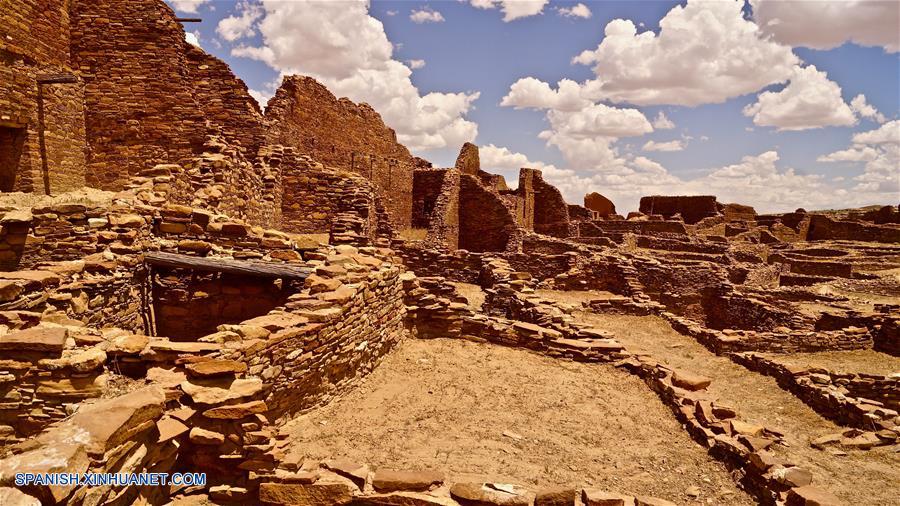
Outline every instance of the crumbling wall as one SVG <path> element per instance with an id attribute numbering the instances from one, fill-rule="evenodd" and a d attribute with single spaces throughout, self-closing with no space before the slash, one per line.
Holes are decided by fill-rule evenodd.
<path id="1" fill-rule="evenodd" d="M 819 240 L 841 240 L 864 241 L 891 243 L 900 243 L 900 227 L 893 225 L 876 225 L 854 221 L 842 221 L 834 220 L 824 215 L 811 215 L 806 239 L 810 241 Z"/>
<path id="2" fill-rule="evenodd" d="M 415 173 L 414 196 L 414 228 L 427 228 L 425 243 L 430 247 L 446 250 L 453 250 L 458 247 L 460 218 L 459 214 L 460 186 L 460 172 L 455 169 L 448 170 L 438 169 L 417 169 Z"/>
<path id="3" fill-rule="evenodd" d="M 6 3 L 0 13 L 0 140 L 0 191 L 51 192 L 56 193 L 85 186 L 85 152 L 86 148 L 82 82 L 50 84 L 38 84 L 38 80 L 73 73 L 69 61 L 69 0 L 25 0 Z M 47 170 L 43 169 L 42 150 L 45 156 Z M 44 137 L 41 147 L 41 132 Z"/>
<path id="4" fill-rule="evenodd" d="M 379 114 L 367 104 L 356 104 L 345 98 L 338 99 L 325 87 L 310 77 L 290 76 L 285 78 L 280 88 L 267 106 L 265 116 L 270 123 L 268 142 L 294 147 L 326 165 L 359 174 L 372 182 L 379 193 L 395 227 L 399 229 L 409 228 L 412 216 L 413 172 L 416 162 L 405 147 L 397 142 L 395 132 L 384 124 Z"/>
<path id="5" fill-rule="evenodd" d="M 556 237 L 570 237 L 576 233 L 577 229 L 570 224 L 568 207 L 559 190 L 548 183 L 544 182 L 541 171 L 532 169 L 524 169 L 521 171 L 530 170 L 533 174 L 532 183 L 534 191 L 534 207 L 533 216 L 535 232 Z"/>
<path id="6" fill-rule="evenodd" d="M 715 196 L 647 196 L 641 198 L 639 208 L 640 212 L 649 215 L 661 215 L 668 219 L 677 214 L 681 215 L 685 223 L 694 224 L 707 217 L 719 215 L 719 207 Z"/>
<path id="7" fill-rule="evenodd" d="M 458 248 L 476 252 L 495 251 L 509 251 L 517 249 L 520 242 L 520 234 L 513 216 L 504 205 L 499 196 L 482 187 L 474 176 L 466 175 L 460 175 L 459 218 L 459 237 Z"/>
<path id="8" fill-rule="evenodd" d="M 375 196 L 373 187 L 367 180 L 354 174 L 326 167 L 304 155 L 282 164 L 282 181 L 281 228 L 286 231 L 300 233 L 330 233 L 336 224 L 336 218 L 355 219 L 355 232 L 364 240 L 374 240 L 378 230 Z"/>
<path id="9" fill-rule="evenodd" d="M 214 128 L 230 145 L 243 147 L 248 158 L 252 158 L 265 140 L 265 130 L 258 102 L 251 96 L 245 83 L 234 75 L 226 63 L 208 54 L 204 50 L 188 44 L 183 46 L 187 55 L 194 96 L 206 120 L 212 122 Z"/>

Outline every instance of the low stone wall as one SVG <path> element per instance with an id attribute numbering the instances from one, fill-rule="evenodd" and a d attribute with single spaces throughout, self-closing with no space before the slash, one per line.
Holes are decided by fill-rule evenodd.
<path id="1" fill-rule="evenodd" d="M 413 331 L 419 338 L 440 337 L 460 338 L 522 348 L 555 357 L 594 362 L 612 361 L 614 365 L 640 377 L 655 391 L 697 442 L 708 448 L 710 453 L 734 469 L 735 478 L 764 504 L 776 504 L 787 500 L 789 504 L 810 504 L 807 498 L 820 497 L 837 504 L 838 500 L 812 485 L 812 474 L 797 463 L 785 461 L 769 449 L 783 438 L 777 430 L 744 422 L 733 408 L 719 404 L 706 391 L 712 380 L 689 372 L 674 370 L 650 357 L 631 353 L 607 333 L 583 326 L 553 303 L 536 296 L 515 290 L 520 285 L 503 283 L 499 276 L 491 290 L 504 290 L 504 284 L 515 293 L 503 300 L 513 300 L 509 310 L 524 321 L 474 313 L 442 278 L 419 278 L 407 273 L 404 278 Z M 541 322 L 543 326 L 528 321 Z"/>
<path id="2" fill-rule="evenodd" d="M 448 481 L 443 472 L 432 470 L 402 470 L 381 468 L 374 470 L 364 464 L 338 459 L 321 462 L 304 463 L 303 467 L 297 468 L 281 463 L 285 467 L 292 467 L 272 474 L 261 475 L 258 498 L 263 504 L 278 505 L 338 506 L 351 504 L 359 506 L 406 505 L 431 506 L 488 505 L 563 506 L 581 504 L 596 506 L 611 504 L 625 504 L 641 506 L 675 506 L 672 502 L 648 496 L 634 496 L 581 487 L 551 487 L 534 489 L 512 484 L 496 482 L 484 482 Z"/>
<path id="3" fill-rule="evenodd" d="M 283 310 L 277 309 L 265 315 L 233 325 L 222 325 L 222 332 L 244 336 L 239 349 L 223 351 L 222 357 L 246 363 L 251 374 L 259 374 L 271 388 L 266 400 L 271 417 L 295 414 L 324 403 L 354 386 L 357 380 L 372 370 L 379 362 L 406 334 L 404 323 L 405 314 L 399 268 L 390 262 L 385 253 L 367 249 L 364 255 L 351 246 L 340 246 L 337 253 L 323 257 L 315 266 L 316 274 L 307 279 L 306 289 L 289 297 Z"/>
<path id="4" fill-rule="evenodd" d="M 749 369 L 775 378 L 781 387 L 793 393 L 820 414 L 841 424 L 873 431 L 885 429 L 893 429 L 900 421 L 897 410 L 900 409 L 900 378 L 863 374 L 840 374 L 821 369 L 801 369 L 789 367 L 755 353 L 733 353 L 728 355 L 733 360 Z"/>
<path id="5" fill-rule="evenodd" d="M 900 227 L 893 225 L 876 225 L 864 222 L 850 221 L 837 221 L 823 215 L 811 215 L 806 239 L 810 241 L 821 240 L 840 240 L 863 241 L 890 243 L 900 243 Z"/>

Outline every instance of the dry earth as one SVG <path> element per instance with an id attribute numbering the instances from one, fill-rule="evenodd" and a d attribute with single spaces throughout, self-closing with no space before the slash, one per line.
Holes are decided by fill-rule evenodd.
<path id="1" fill-rule="evenodd" d="M 611 331 L 630 351 L 648 354 L 664 363 L 711 377 L 713 381 L 709 389 L 724 404 L 734 406 L 746 421 L 782 429 L 789 447 L 777 447 L 778 453 L 811 470 L 816 483 L 852 505 L 898 505 L 897 498 L 900 494 L 900 455 L 887 447 L 861 452 L 852 452 L 842 456 L 814 449 L 808 445 L 810 441 L 825 434 L 840 432 L 843 428 L 822 417 L 789 392 L 782 390 L 772 378 L 750 371 L 724 357 L 717 356 L 691 338 L 678 333 L 663 319 L 653 316 L 646 317 L 577 313 L 584 321 L 598 328 Z M 586 293 L 560 292 L 557 298 L 568 303 L 586 297 Z M 543 291 L 542 296 L 553 297 L 554 291 Z"/>
<path id="2" fill-rule="evenodd" d="M 444 470 L 455 479 L 501 480 L 534 486 L 588 485 L 625 493 L 646 494 L 686 504 L 754 504 L 751 498 L 737 488 L 726 469 L 689 438 L 670 412 L 639 379 L 607 365 L 573 363 L 497 346 L 442 339 L 426 341 L 408 340 L 385 360 L 360 388 L 324 408 L 295 419 L 282 429 L 292 441 L 287 451 L 293 456 L 312 459 L 343 457 L 381 467 Z M 699 499 L 693 501 L 685 492 L 691 487 L 699 487 Z"/>

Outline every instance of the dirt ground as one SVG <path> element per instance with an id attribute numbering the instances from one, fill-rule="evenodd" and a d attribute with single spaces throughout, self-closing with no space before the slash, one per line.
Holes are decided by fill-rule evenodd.
<path id="1" fill-rule="evenodd" d="M 624 493 L 653 495 L 683 504 L 743 505 L 755 502 L 736 487 L 727 470 L 690 439 L 666 406 L 637 378 L 607 365 L 583 364 L 557 360 L 520 350 L 463 341 L 441 340 L 407 340 L 381 364 L 357 390 L 321 409 L 288 422 L 282 429 L 291 442 L 287 453 L 307 459 L 344 458 L 390 468 L 443 470 L 456 480 L 465 479 L 503 481 L 536 487 L 558 485 L 591 486 Z M 685 492 L 694 485 L 700 489 L 699 499 L 691 500 Z"/>
<path id="2" fill-rule="evenodd" d="M 691 338 L 678 333 L 663 319 L 653 316 L 644 317 L 579 313 L 580 317 L 597 328 L 612 331 L 629 351 L 646 353 L 669 365 L 705 375 L 714 379 L 709 389 L 722 403 L 735 407 L 745 420 L 779 429 L 785 434 L 788 447 L 776 447 L 779 454 L 812 471 L 814 483 L 827 489 L 851 505 L 895 505 L 900 494 L 900 455 L 888 446 L 868 451 L 856 451 L 840 456 L 811 448 L 808 442 L 822 435 L 840 432 L 843 428 L 820 416 L 790 393 L 781 389 L 773 379 L 750 371 L 724 357 L 717 356 Z"/>
<path id="3" fill-rule="evenodd" d="M 840 373 L 862 373 L 882 375 L 900 374 L 900 357 L 896 357 L 873 350 L 855 350 L 851 351 L 842 351 L 787 354 L 763 354 L 768 358 L 783 364 L 792 365 L 808 368 L 821 368 Z"/>
<path id="4" fill-rule="evenodd" d="M 481 311 L 483 305 L 485 300 L 485 294 L 481 287 L 474 284 L 458 282 L 453 282 L 452 285 L 454 285 L 457 294 L 466 298 L 468 302 L 468 306 L 477 311 Z"/>

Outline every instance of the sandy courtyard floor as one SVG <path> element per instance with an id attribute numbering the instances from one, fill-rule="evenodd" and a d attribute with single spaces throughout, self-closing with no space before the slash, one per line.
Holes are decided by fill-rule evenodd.
<path id="1" fill-rule="evenodd" d="M 290 436 L 289 454 L 310 459 L 343 458 L 396 469 L 438 469 L 457 479 L 478 479 L 511 482 L 535 487 L 558 485 L 593 486 L 624 493 L 653 495 L 683 504 L 755 504 L 748 495 L 737 489 L 726 469 L 689 438 L 668 409 L 639 379 L 607 365 L 583 364 L 552 359 L 516 349 L 444 339 L 427 341 L 409 340 L 387 358 L 357 391 L 321 409 L 291 421 L 281 430 Z M 692 500 L 686 493 L 690 487 L 699 487 L 700 497 Z"/>

